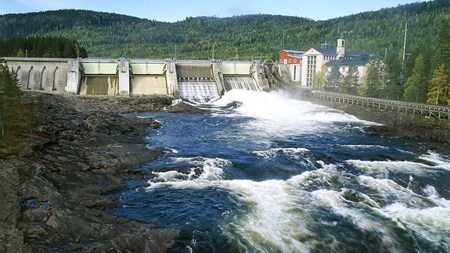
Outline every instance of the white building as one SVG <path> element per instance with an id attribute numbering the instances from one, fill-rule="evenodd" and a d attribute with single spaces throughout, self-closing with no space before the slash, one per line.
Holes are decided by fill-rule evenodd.
<path id="1" fill-rule="evenodd" d="M 326 65 L 329 61 L 335 61 L 335 64 L 341 64 L 341 73 L 345 75 L 351 61 L 358 67 L 359 77 L 362 78 L 365 74 L 369 59 L 374 56 L 372 52 L 361 52 L 347 51 L 345 48 L 345 39 L 338 39 L 336 49 L 330 49 L 328 44 L 323 44 L 321 48 L 312 48 L 306 51 L 302 56 L 301 84 L 302 86 L 311 87 L 313 83 L 314 76 L 320 71 L 323 65 L 324 65 L 331 69 L 331 64 Z"/>

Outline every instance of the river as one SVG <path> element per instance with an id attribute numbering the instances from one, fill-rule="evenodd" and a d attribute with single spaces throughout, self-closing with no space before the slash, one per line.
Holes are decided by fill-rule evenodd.
<path id="1" fill-rule="evenodd" d="M 176 228 L 181 231 L 172 252 L 450 252 L 450 153 L 439 153 L 427 149 L 424 143 L 398 137 L 384 137 L 371 135 L 366 128 L 376 123 L 364 121 L 340 111 L 302 101 L 291 99 L 279 92 L 230 91 L 214 103 L 201 106 L 210 112 L 205 114 L 144 113 L 131 116 L 151 117 L 163 123 L 160 129 L 151 130 L 145 140 L 149 148 L 163 148 L 163 153 L 156 159 L 136 168 L 150 174 L 150 179 L 128 181 L 128 189 L 114 195 L 122 205 L 109 211 L 116 215 L 154 224 L 161 227 Z M 225 106 L 234 101 L 238 102 L 236 107 Z"/>

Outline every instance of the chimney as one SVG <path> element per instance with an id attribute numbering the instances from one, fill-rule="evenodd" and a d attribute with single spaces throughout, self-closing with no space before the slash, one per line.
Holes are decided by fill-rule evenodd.
<path id="1" fill-rule="evenodd" d="M 338 60 L 339 59 L 341 59 L 345 57 L 345 40 L 343 39 L 338 39 L 337 44 L 336 52 Z"/>

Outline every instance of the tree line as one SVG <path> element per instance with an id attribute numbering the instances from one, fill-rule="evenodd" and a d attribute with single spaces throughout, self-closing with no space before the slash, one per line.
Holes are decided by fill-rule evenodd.
<path id="1" fill-rule="evenodd" d="M 450 32 L 448 22 L 443 22 L 440 27 L 439 32 L 437 37 L 429 39 L 421 48 L 414 51 L 408 59 L 404 59 L 402 49 L 396 53 L 386 54 L 385 60 L 379 57 L 371 60 L 368 65 L 366 74 L 360 82 L 358 70 L 355 65 L 350 65 L 346 74 L 341 74 L 339 65 L 333 65 L 327 74 L 325 66 L 315 75 L 313 86 L 314 89 L 358 95 L 378 98 L 399 100 L 422 103 L 428 103 L 438 105 L 450 105 Z"/>
<path id="2" fill-rule="evenodd" d="M 60 58 L 86 58 L 88 55 L 86 48 L 80 44 L 77 40 L 68 39 L 60 36 L 29 36 L 27 37 L 13 37 L 5 39 L 0 39 L 0 56 L 9 57 L 37 57 Z"/>

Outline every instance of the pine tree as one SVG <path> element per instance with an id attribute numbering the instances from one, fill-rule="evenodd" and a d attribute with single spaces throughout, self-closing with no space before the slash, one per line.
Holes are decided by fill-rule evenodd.
<path id="1" fill-rule="evenodd" d="M 414 67 L 412 71 L 412 75 L 408 78 L 405 84 L 404 97 L 405 101 L 416 102 L 424 102 L 426 101 L 428 82 L 428 78 L 427 67 L 424 58 L 422 54 L 420 54 L 415 61 Z"/>
<path id="2" fill-rule="evenodd" d="M 20 119 L 17 118 L 21 114 L 16 109 L 20 106 L 21 102 L 20 98 L 21 94 L 20 90 L 17 85 L 17 80 L 14 74 L 9 71 L 7 67 L 4 63 L 0 62 L 0 115 L 1 135 L 2 139 L 7 133 L 8 135 L 8 130 L 12 130 L 16 128 L 17 124 L 20 124 Z"/>
<path id="3" fill-rule="evenodd" d="M 352 63 L 351 63 L 348 68 L 347 74 L 343 77 L 342 82 L 339 88 L 339 92 L 341 93 L 345 93 L 355 95 L 357 92 L 359 74 L 357 66 Z"/>
<path id="4" fill-rule="evenodd" d="M 338 63 L 336 62 L 331 68 L 330 72 L 328 74 L 325 79 L 325 90 L 334 92 L 338 90 L 338 86 L 339 87 L 341 82 L 342 76 L 340 72 L 340 67 Z"/>
<path id="5" fill-rule="evenodd" d="M 380 60 L 372 60 L 369 64 L 367 71 L 365 82 L 365 88 L 364 95 L 370 97 L 379 97 L 381 88 L 383 87 L 381 80 L 382 80 L 381 67 L 382 64 Z"/>
<path id="6" fill-rule="evenodd" d="M 386 60 L 386 64 L 387 80 L 386 87 L 383 93 L 384 93 L 384 98 L 389 99 L 400 100 L 403 94 L 402 73 L 400 61 L 400 59 L 396 57 L 388 57 Z"/>
<path id="7" fill-rule="evenodd" d="M 445 64 L 442 64 L 434 73 L 431 82 L 431 87 L 429 92 L 428 93 L 428 98 L 426 102 L 431 104 L 442 105 L 447 105 L 449 98 L 450 100 L 449 93 L 449 87 L 450 85 L 448 77 L 445 72 Z"/>

